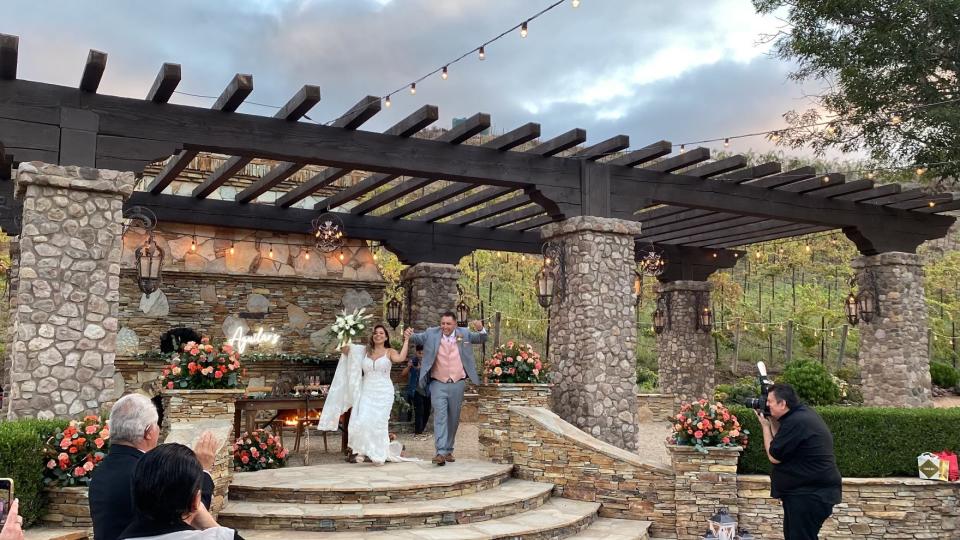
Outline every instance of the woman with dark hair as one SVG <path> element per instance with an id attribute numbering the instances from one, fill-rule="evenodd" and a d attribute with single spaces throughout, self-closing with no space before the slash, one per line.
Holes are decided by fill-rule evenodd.
<path id="1" fill-rule="evenodd" d="M 362 379 L 358 398 L 353 406 L 348 428 L 348 445 L 357 456 L 352 460 L 357 462 L 367 458 L 375 464 L 382 464 L 388 461 L 402 461 L 397 442 L 392 448 L 388 430 L 388 424 L 395 397 L 394 386 L 390 376 L 392 364 L 405 362 L 408 350 L 408 336 L 405 334 L 402 348 L 399 352 L 389 347 L 389 335 L 385 326 L 379 324 L 374 327 L 366 347 L 359 345 L 347 345 L 341 349 L 346 358 L 361 354 Z"/>
<path id="2" fill-rule="evenodd" d="M 200 493 L 204 472 L 194 452 L 188 447 L 175 443 L 161 444 L 143 456 L 137 463 L 132 484 L 132 491 L 136 513 L 134 520 L 120 536 L 120 540 L 243 540 L 235 530 L 219 526 L 201 502 Z"/>

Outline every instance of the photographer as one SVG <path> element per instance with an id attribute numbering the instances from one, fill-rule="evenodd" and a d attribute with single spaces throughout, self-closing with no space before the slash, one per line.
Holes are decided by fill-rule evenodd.
<path id="1" fill-rule="evenodd" d="M 841 502 L 841 476 L 837 467 L 833 451 L 833 438 L 829 429 L 817 413 L 801 404 L 793 387 L 788 384 L 774 384 L 769 389 L 766 402 L 769 415 L 755 411 L 762 427 L 764 444 L 769 461 L 773 464 L 771 475 L 771 497 L 781 499 L 784 513 L 784 540 L 815 540 L 824 521 L 832 514 L 833 506 Z"/>

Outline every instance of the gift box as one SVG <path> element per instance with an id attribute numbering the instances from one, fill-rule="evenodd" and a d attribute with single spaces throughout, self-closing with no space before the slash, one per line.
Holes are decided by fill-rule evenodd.
<path id="1" fill-rule="evenodd" d="M 949 476 L 943 476 L 941 470 L 941 461 L 938 455 L 927 452 L 918 456 L 918 466 L 919 478 L 931 480 L 946 480 Z"/>
<path id="2" fill-rule="evenodd" d="M 941 479 L 953 482 L 960 480 L 960 469 L 958 469 L 958 462 L 957 455 L 951 451 L 947 450 L 944 450 L 936 453 L 936 454 L 940 461 Z"/>

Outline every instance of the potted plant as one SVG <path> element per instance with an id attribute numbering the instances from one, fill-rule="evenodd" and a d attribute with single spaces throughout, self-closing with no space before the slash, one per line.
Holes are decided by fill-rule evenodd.
<path id="1" fill-rule="evenodd" d="M 267 469 L 280 468 L 286 466 L 286 459 L 289 451 L 283 447 L 278 437 L 262 429 L 258 429 L 251 432 L 243 432 L 233 445 L 233 462 L 235 470 L 247 472 Z"/>
<path id="2" fill-rule="evenodd" d="M 668 439 L 668 444 L 683 446 L 690 446 L 700 453 L 707 453 L 709 448 L 738 448 L 745 447 L 748 442 L 749 431 L 742 428 L 737 418 L 721 402 L 709 403 L 705 398 L 691 403 L 682 403 L 679 411 L 672 420 L 672 434 Z"/>
<path id="3" fill-rule="evenodd" d="M 530 344 L 510 340 L 496 348 L 492 355 L 483 362 L 483 376 L 485 383 L 478 388 L 478 427 L 481 450 L 487 458 L 500 463 L 511 462 L 507 431 L 509 424 L 509 406 L 525 406 L 550 408 L 551 388 L 549 381 L 549 365 Z"/>
<path id="4" fill-rule="evenodd" d="M 76 516 L 75 507 L 88 508 L 88 488 L 91 478 L 109 450 L 110 431 L 104 419 L 95 415 L 87 415 L 80 421 L 72 420 L 67 427 L 50 438 L 45 445 L 43 458 L 45 462 L 44 479 L 49 502 L 42 520 L 45 524 L 55 524 L 59 526 L 84 527 L 92 527 L 92 521 L 88 513 Z"/>
<path id="5" fill-rule="evenodd" d="M 171 356 L 171 363 L 163 368 L 161 376 L 161 393 L 163 400 L 163 433 L 167 432 L 171 423 L 196 420 L 201 419 L 218 419 L 233 420 L 235 398 L 242 394 L 240 353 L 230 344 L 212 345 L 208 337 L 202 337 L 199 343 L 191 341 L 183 345 L 182 350 Z"/>

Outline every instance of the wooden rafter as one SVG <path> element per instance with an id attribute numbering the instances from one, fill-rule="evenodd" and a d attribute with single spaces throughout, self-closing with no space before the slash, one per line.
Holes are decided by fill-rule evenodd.
<path id="1" fill-rule="evenodd" d="M 508 198 L 493 204 L 478 208 L 470 212 L 446 221 L 445 223 L 460 225 L 467 225 L 484 220 L 505 212 L 530 204 L 530 199 L 524 193 L 516 196 Z"/>
<path id="2" fill-rule="evenodd" d="M 667 141 L 659 141 L 643 148 L 630 152 L 606 162 L 606 164 L 633 167 L 653 160 L 672 153 L 672 144 Z"/>
<path id="3" fill-rule="evenodd" d="M 629 137 L 625 135 L 617 135 L 583 149 L 573 155 L 573 157 L 587 161 L 596 161 L 611 154 L 621 151 L 629 147 Z"/>
<path id="4" fill-rule="evenodd" d="M 0 79 L 5 80 L 15 80 L 17 76 L 19 36 L 0 34 Z"/>
<path id="5" fill-rule="evenodd" d="M 79 86 L 80 90 L 91 93 L 96 93 L 105 70 L 108 54 L 91 49 L 89 52 L 81 78 Z"/>
<path id="6" fill-rule="evenodd" d="M 493 228 L 501 228 L 544 214 L 544 209 L 536 204 L 501 214 L 483 221 L 478 222 L 474 225 L 478 226 Z"/>
<path id="7" fill-rule="evenodd" d="M 155 103 L 168 103 L 181 80 L 181 67 L 179 64 L 167 63 L 163 63 L 154 82 L 145 99 Z"/>

